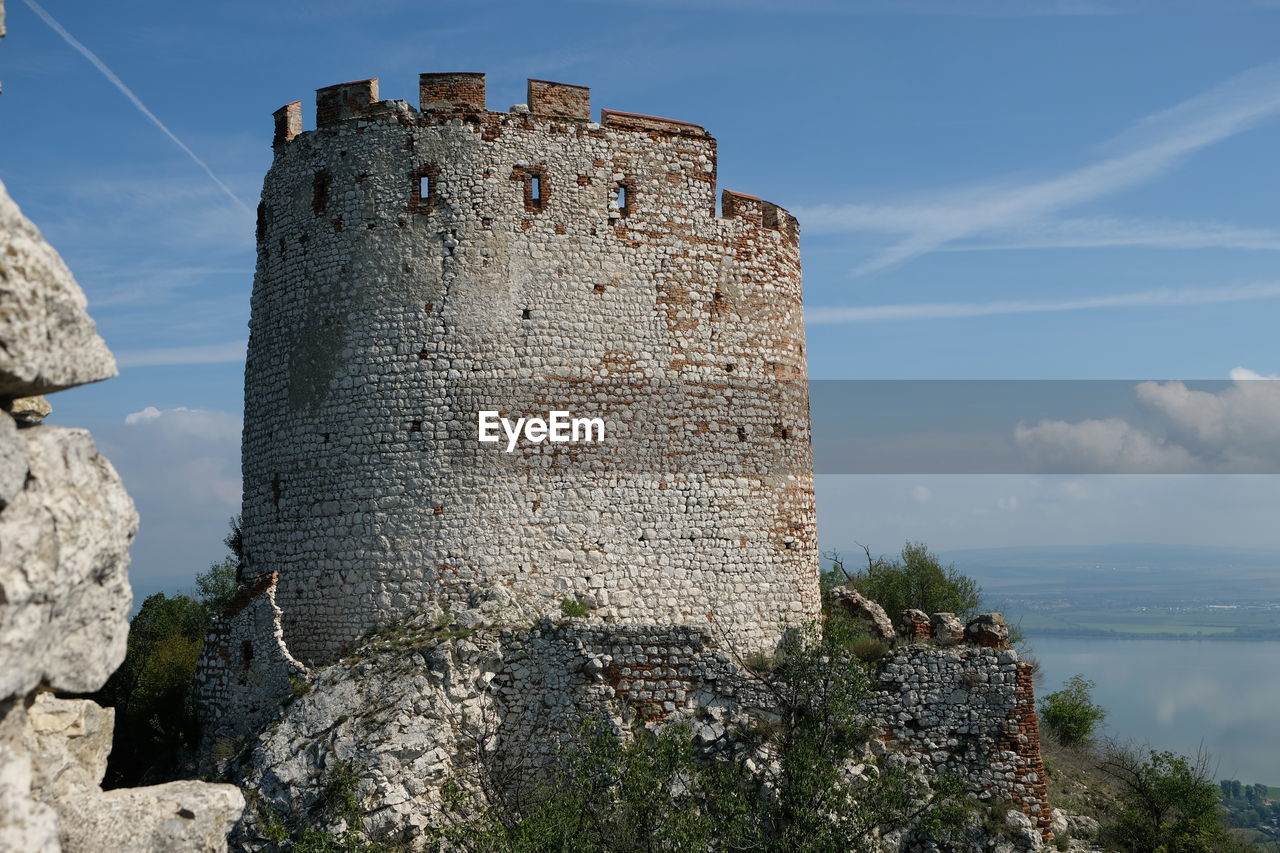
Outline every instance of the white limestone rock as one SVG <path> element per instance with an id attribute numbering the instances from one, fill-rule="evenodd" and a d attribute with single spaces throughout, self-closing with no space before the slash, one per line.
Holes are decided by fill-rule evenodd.
<path id="1" fill-rule="evenodd" d="M 25 445 L 18 437 L 16 422 L 6 413 L 0 411 L 0 511 L 22 490 L 28 469 Z"/>
<path id="2" fill-rule="evenodd" d="M 0 182 L 0 398 L 29 397 L 108 378 L 117 374 L 115 362 L 87 312 L 85 295 L 56 251 L 45 241 L 34 224 L 23 215 Z"/>
<path id="3" fill-rule="evenodd" d="M 57 828 L 57 814 L 51 807 L 33 799 L 31 795 L 32 772 L 30 756 L 0 741 L 0 851 L 16 853 L 60 853 Z"/>
<path id="4" fill-rule="evenodd" d="M 25 485 L 0 511 L 0 657 L 0 698 L 24 694 L 42 683 L 59 691 L 86 692 L 98 689 L 124 658 L 132 594 L 127 581 L 128 548 L 137 530 L 137 514 L 111 463 L 98 454 L 88 431 L 38 425 L 16 433 L 27 457 L 29 470 Z"/>
<path id="5" fill-rule="evenodd" d="M 91 700 L 59 698 L 50 693 L 42 692 L 37 695 L 27 714 L 29 729 L 29 747 L 33 757 L 33 792 L 45 801 L 81 791 L 96 791 L 105 775 L 114 727 L 115 709 L 101 707 Z"/>
<path id="6" fill-rule="evenodd" d="M 100 853 L 105 849 L 131 853 L 218 853 L 227 850 L 227 836 L 244 809 L 244 797 L 234 785 L 179 781 L 148 787 L 126 788 L 68 796 L 54 802 L 60 816 L 59 833 L 62 853 Z"/>

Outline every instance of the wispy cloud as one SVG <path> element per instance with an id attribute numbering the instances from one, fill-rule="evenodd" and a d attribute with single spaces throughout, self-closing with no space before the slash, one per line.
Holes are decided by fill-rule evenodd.
<path id="1" fill-rule="evenodd" d="M 1112 15 L 1135 11 L 1142 5 L 1141 0 L 791 0 L 785 3 L 774 0 L 624 0 L 632 5 L 673 6 L 723 10 L 739 13 L 745 11 L 783 13 L 876 14 L 937 15 L 983 17 L 1020 17 Z M 602 0 L 579 0 L 598 4 Z"/>
<path id="2" fill-rule="evenodd" d="M 1250 227 L 1215 221 L 1184 221 L 1096 216 L 1010 223 L 1007 227 L 997 228 L 938 247 L 937 251 L 994 251 L 998 250 L 1109 247 L 1127 247 L 1173 249 L 1219 248 L 1245 250 L 1280 250 L 1280 228 Z M 951 210 L 933 205 L 920 206 L 824 205 L 796 209 L 807 233 L 817 234 L 853 231 L 884 234 L 905 234 L 931 227 L 955 215 Z M 816 249 L 822 252 L 864 252 L 866 247 L 828 247 Z"/>
<path id="3" fill-rule="evenodd" d="M 122 368 L 152 366 L 229 363 L 239 362 L 245 360 L 246 341 L 239 340 L 218 344 L 182 347 L 155 348 L 115 352 L 117 364 Z"/>
<path id="4" fill-rule="evenodd" d="M 150 121 L 197 165 L 218 188 L 238 207 L 246 214 L 252 215 L 252 209 L 234 193 L 213 171 L 210 166 L 163 123 L 117 75 L 94 53 L 78 40 L 34 0 L 24 0 L 27 6 L 70 46 L 82 55 Z"/>
<path id="5" fill-rule="evenodd" d="M 1218 222 L 1183 222 L 1163 220 L 1139 220 L 1108 217 L 1089 217 L 1030 224 L 1012 228 L 984 239 L 961 242 L 943 247 L 942 251 L 978 251 L 1030 249 L 1124 247 L 1171 249 L 1218 249 L 1280 251 L 1280 228 L 1253 228 Z"/>
<path id="6" fill-rule="evenodd" d="M 1171 108 L 1143 118 L 1119 136 L 1102 146 L 1103 158 L 1063 174 L 1035 182 L 952 193 L 940 201 L 904 207 L 865 205 L 824 206 L 803 211 L 806 220 L 816 219 L 828 228 L 863 229 L 874 217 L 881 217 L 880 231 L 901 228 L 907 235 L 853 271 L 857 276 L 879 271 L 967 238 L 1007 230 L 1029 221 L 1041 221 L 1060 211 L 1149 182 L 1174 169 L 1195 152 L 1247 130 L 1280 112 L 1280 62 L 1272 62 L 1251 70 Z"/>
<path id="7" fill-rule="evenodd" d="M 819 307 L 805 311 L 806 322 L 813 325 L 858 323 L 901 320 L 950 319 L 1003 315 L 1139 307 L 1167 307 L 1253 301 L 1280 298 L 1280 282 L 1264 282 L 1230 287 L 1195 289 L 1156 289 L 1067 300 L 1002 300 L 983 302 L 952 302 L 844 307 Z"/>

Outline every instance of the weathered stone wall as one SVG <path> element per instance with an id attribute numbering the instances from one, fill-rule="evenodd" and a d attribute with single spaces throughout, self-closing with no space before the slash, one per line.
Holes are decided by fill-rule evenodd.
<path id="1" fill-rule="evenodd" d="M 275 601 L 276 573 L 269 573 L 242 585 L 224 613 L 213 621 L 202 647 L 193 694 L 202 725 L 201 737 L 208 749 L 218 740 L 258 731 L 278 713 L 280 703 L 290 696 L 297 683 L 306 677 L 307 669 L 290 654 L 283 640 L 280 611 Z"/>
<path id="2" fill-rule="evenodd" d="M 335 654 L 375 624 L 394 621 L 427 600 L 464 601 L 475 587 L 500 583 L 544 613 L 558 614 L 561 599 L 577 597 L 592 607 L 592 620 L 614 624 L 711 625 L 745 649 L 772 646 L 784 626 L 818 616 L 817 565 L 797 224 L 784 210 L 749 196 L 725 193 L 722 218 L 715 215 L 716 140 L 694 124 L 610 111 L 591 122 L 587 89 L 531 80 L 528 103 L 503 114 L 485 110 L 482 74 L 423 75 L 419 107 L 378 99 L 376 79 L 319 90 L 317 130 L 302 132 L 298 103 L 276 112 L 276 158 L 264 184 L 246 380 L 243 529 L 250 576 L 276 571 L 285 635 L 291 652 L 307 663 Z M 480 445 L 475 438 L 481 408 L 519 417 L 560 409 L 606 419 L 603 445 Z"/>
<path id="3" fill-rule="evenodd" d="M 893 649 L 880 663 L 878 678 L 882 688 L 876 695 L 873 714 L 884 725 L 882 738 L 898 756 L 931 775 L 954 774 L 963 779 L 980 799 L 1012 802 L 1044 833 L 1049 835 L 1051 821 L 1035 706 L 1032 665 L 1018 656 L 991 627 L 1004 628 L 998 614 L 988 614 L 970 623 L 963 642 L 937 645 L 927 627 L 931 620 L 915 618 L 921 611 L 906 611 L 899 630 L 907 644 Z M 946 622 L 949 614 L 936 614 L 933 623 Z"/>
<path id="4" fill-rule="evenodd" d="M 598 626 L 577 618 L 511 629 L 518 608 L 501 587 L 462 611 L 433 610 L 366 640 L 350 655 L 308 674 L 308 689 L 273 704 L 281 713 L 252 738 L 237 740 L 239 755 L 225 751 L 205 769 L 230 771 L 280 815 L 313 815 L 334 766 L 345 765 L 358 781 L 355 792 L 373 837 L 443 825 L 474 816 L 494 792 L 516 798 L 533 775 L 562 757 L 562 748 L 581 735 L 586 721 L 604 722 L 626 738 L 638 721 L 661 726 L 675 721 L 691 727 L 696 743 L 709 754 L 745 750 L 756 767 L 769 766 L 771 745 L 744 733 L 777 716 L 777 700 L 766 675 L 750 672 L 705 632 L 682 626 Z M 972 850 L 1041 850 L 1051 814 L 1044 799 L 1028 669 L 1010 649 L 981 646 L 976 631 L 946 643 L 902 636 L 878 668 L 870 715 L 878 733 L 850 772 L 872 779 L 868 765 L 898 764 L 925 778 L 958 773 L 981 800 L 1013 806 L 1006 840 Z M 895 835 L 884 849 L 927 850 Z M 251 843 L 259 820 L 251 815 L 239 840 Z M 460 806 L 445 793 L 455 785 L 472 796 Z M 999 623 L 991 614 L 973 625 Z"/>

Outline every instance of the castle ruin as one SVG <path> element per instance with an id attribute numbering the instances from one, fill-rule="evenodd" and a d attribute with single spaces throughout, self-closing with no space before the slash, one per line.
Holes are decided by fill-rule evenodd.
<path id="1" fill-rule="evenodd" d="M 797 221 L 777 205 L 726 190 L 716 212 L 716 139 L 687 122 L 606 110 L 593 122 L 585 87 L 530 79 L 527 102 L 504 113 L 487 110 L 482 73 L 421 74 L 418 106 L 379 98 L 376 78 L 318 90 L 315 131 L 302 131 L 300 103 L 275 112 L 274 160 L 262 193 L 245 396 L 243 526 L 247 581 L 275 574 L 287 648 L 303 662 L 331 658 L 373 626 L 399 620 L 426 602 L 464 601 L 479 586 L 503 585 L 535 612 L 557 614 L 566 598 L 590 608 L 594 621 L 623 625 L 700 625 L 747 649 L 771 647 L 786 626 L 815 619 L 820 608 Z M 477 414 L 485 409 L 520 416 L 563 410 L 603 419 L 609 431 L 600 445 L 523 444 L 514 451 L 477 441 Z"/>

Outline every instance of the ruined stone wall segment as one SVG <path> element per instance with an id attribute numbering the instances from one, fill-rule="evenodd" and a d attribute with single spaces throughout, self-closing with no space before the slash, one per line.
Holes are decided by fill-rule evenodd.
<path id="1" fill-rule="evenodd" d="M 306 678 L 307 669 L 291 656 L 283 641 L 280 610 L 274 601 L 277 573 L 269 573 L 243 584 L 223 614 L 213 620 L 202 647 L 193 694 L 206 751 L 220 740 L 232 741 L 237 737 L 257 731 L 278 712 L 280 704 L 291 695 L 296 681 Z"/>
<path id="2" fill-rule="evenodd" d="M 318 128 L 332 127 L 340 121 L 362 115 L 378 98 L 379 81 L 376 77 L 368 80 L 350 82 L 318 89 L 316 93 L 316 119 Z"/>
<path id="3" fill-rule="evenodd" d="M 419 105 L 422 112 L 465 110 L 481 112 L 486 109 L 486 86 L 484 73 L 459 72 L 450 73 L 422 73 L 419 79 Z"/>
<path id="4" fill-rule="evenodd" d="M 592 605 L 592 618 L 612 624 L 708 625 L 745 650 L 771 646 L 785 625 L 817 618 L 819 601 L 799 252 L 795 231 L 764 226 L 760 217 L 715 215 L 715 139 L 695 125 L 607 112 L 600 126 L 567 115 L 413 110 L 401 102 L 380 101 L 367 83 L 321 89 L 321 125 L 280 146 L 263 188 L 246 378 L 243 527 L 251 575 L 279 571 L 277 594 L 289 650 L 308 663 L 336 654 L 373 625 L 391 622 L 429 601 L 463 600 L 476 585 L 497 583 L 555 615 L 562 599 L 577 596 Z M 593 455 L 484 452 L 476 441 L 476 410 L 533 411 L 563 408 L 633 428 L 625 467 Z M 676 456 L 653 412 L 673 413 L 698 430 L 699 453 Z M 526 391 L 554 381 L 557 393 L 499 394 L 502 381 Z M 610 205 L 619 184 L 627 186 L 627 215 Z M 445 86 L 428 80 L 431 99 Z"/>
<path id="5" fill-rule="evenodd" d="M 532 114 L 561 117 L 585 121 L 590 119 L 590 91 L 588 87 L 533 79 L 528 79 L 527 84 L 527 104 Z"/>
<path id="6" fill-rule="evenodd" d="M 921 643 L 897 648 L 882 660 L 877 675 L 882 689 L 876 692 L 872 715 L 883 725 L 883 738 L 890 743 L 898 755 L 930 774 L 955 774 L 966 780 L 971 792 L 985 800 L 1010 801 L 1032 820 L 1047 839 L 1051 839 L 1051 818 L 1035 708 L 1032 663 L 1020 660 L 1016 651 L 971 645 L 943 648 Z"/>
<path id="7" fill-rule="evenodd" d="M 302 131 L 301 106 L 301 101 L 295 101 L 282 107 L 273 113 L 274 127 L 273 147 L 277 148 L 290 141 Z"/>

